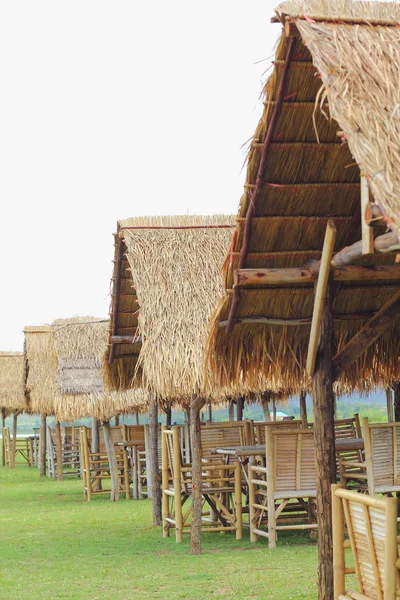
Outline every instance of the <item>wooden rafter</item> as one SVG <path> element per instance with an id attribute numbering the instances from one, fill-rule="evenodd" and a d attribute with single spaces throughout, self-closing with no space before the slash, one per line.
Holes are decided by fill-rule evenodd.
<path id="1" fill-rule="evenodd" d="M 399 290 L 381 309 L 346 345 L 334 358 L 333 363 L 334 367 L 335 377 L 337 379 L 341 372 L 345 370 L 354 363 L 385 330 L 393 324 L 393 320 L 398 316 L 400 308 L 400 292 Z"/>
<path id="2" fill-rule="evenodd" d="M 319 270 L 315 271 L 314 269 L 305 267 L 306 268 L 284 268 L 236 269 L 234 273 L 234 285 L 241 287 L 309 283 L 313 283 Z M 332 269 L 332 278 L 336 281 L 355 281 L 374 280 L 384 281 L 400 279 L 400 265 L 382 266 L 347 266 Z"/>
<path id="3" fill-rule="evenodd" d="M 243 241 L 240 253 L 239 262 L 239 268 L 244 268 L 246 263 L 250 242 L 252 220 L 255 215 L 255 208 L 257 200 L 263 185 L 263 180 L 269 154 L 269 150 L 273 140 L 273 135 L 280 111 L 281 105 L 283 101 L 286 88 L 287 78 L 296 42 L 295 38 L 291 38 L 288 42 L 288 46 L 285 58 L 275 106 L 267 129 L 261 153 L 259 166 L 256 179 L 255 187 L 252 192 L 247 212 L 244 226 Z M 240 288 L 235 288 L 226 330 L 227 335 L 231 333 L 234 325 L 234 321 L 240 297 Z"/>

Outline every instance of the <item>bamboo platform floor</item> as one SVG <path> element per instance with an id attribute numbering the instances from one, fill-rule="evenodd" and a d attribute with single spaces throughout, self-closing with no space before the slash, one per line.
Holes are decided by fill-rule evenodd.
<path id="1" fill-rule="evenodd" d="M 84 502 L 81 480 L 54 481 L 46 478 L 40 481 L 37 469 L 19 466 L 12 470 L 0 467 L 0 510 L 1 532 L 0 557 L 0 597 L 10 600 L 76 600 L 165 599 L 196 599 L 227 598 L 255 600 L 316 599 L 317 547 L 304 532 L 282 534 L 277 548 L 270 552 L 264 540 L 256 544 L 250 544 L 247 528 L 242 542 L 236 542 L 234 535 L 204 534 L 202 556 L 189 556 L 189 536 L 177 546 L 174 536 L 164 539 L 159 529 L 151 526 L 151 505 L 149 500 L 110 502 L 104 497 L 97 497 L 90 503 Z"/>

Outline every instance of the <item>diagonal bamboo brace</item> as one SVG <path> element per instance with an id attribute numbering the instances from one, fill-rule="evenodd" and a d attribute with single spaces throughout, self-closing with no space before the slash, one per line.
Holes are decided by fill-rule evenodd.
<path id="1" fill-rule="evenodd" d="M 337 231 L 333 221 L 329 220 L 327 224 L 322 253 L 318 279 L 316 289 L 311 327 L 306 366 L 307 372 L 311 377 L 314 372 L 320 332 L 321 320 L 323 305 L 330 273 L 332 256 L 333 254 Z"/>

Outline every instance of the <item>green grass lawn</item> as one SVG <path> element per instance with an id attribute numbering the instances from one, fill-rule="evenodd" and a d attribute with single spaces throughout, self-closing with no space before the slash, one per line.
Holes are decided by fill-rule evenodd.
<path id="1" fill-rule="evenodd" d="M 173 537 L 163 538 L 160 529 L 151 526 L 151 507 L 149 501 L 120 501 L 113 504 L 105 498 L 95 498 L 90 504 L 83 500 L 81 480 L 54 481 L 46 479 L 40 480 L 37 469 L 19 466 L 12 470 L 0 467 L 0 599 L 15 600 L 39 600 L 66 599 L 70 600 L 187 599 L 230 598 L 260 600 L 317 599 L 317 548 L 306 533 L 280 535 L 277 549 L 270 551 L 265 540 L 250 545 L 247 529 L 243 541 L 237 542 L 233 535 L 203 534 L 202 556 L 189 556 L 189 537 L 178 546 Z"/>

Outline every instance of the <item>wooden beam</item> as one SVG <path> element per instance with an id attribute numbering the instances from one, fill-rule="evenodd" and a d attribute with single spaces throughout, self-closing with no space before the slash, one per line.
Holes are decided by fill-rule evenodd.
<path id="1" fill-rule="evenodd" d="M 119 335 L 111 336 L 111 342 L 114 344 L 131 344 L 140 343 L 142 342 L 142 338 L 137 336 Z"/>
<path id="2" fill-rule="evenodd" d="M 254 188 L 249 199 L 249 203 L 247 208 L 246 217 L 243 234 L 242 246 L 240 251 L 239 264 L 239 268 L 244 268 L 247 260 L 247 255 L 249 251 L 252 225 L 253 218 L 256 214 L 256 203 L 260 194 L 263 184 L 265 171 L 268 160 L 270 147 L 273 141 L 273 137 L 281 106 L 284 98 L 290 65 L 296 43 L 296 38 L 289 38 L 287 45 L 287 49 L 277 94 L 276 103 L 270 118 L 264 140 L 262 149 Z M 232 299 L 226 331 L 227 335 L 231 333 L 234 325 L 234 321 L 240 298 L 240 289 L 236 288 Z"/>
<path id="3" fill-rule="evenodd" d="M 365 176 L 363 174 L 361 177 L 361 221 L 362 243 L 362 254 L 374 254 L 374 242 L 373 229 L 366 223 L 365 216 L 365 212 L 370 199 L 368 182 Z"/>
<path id="4" fill-rule="evenodd" d="M 337 267 L 348 265 L 362 257 L 363 247 L 362 239 L 352 245 L 344 248 L 342 250 L 335 254 L 332 260 L 332 266 Z M 374 241 L 374 247 L 377 252 L 385 252 L 398 251 L 400 248 L 397 232 L 391 231 L 383 235 L 376 237 Z"/>
<path id="5" fill-rule="evenodd" d="M 113 291 L 115 295 L 113 299 L 113 304 L 111 320 L 111 331 L 112 337 L 116 335 L 118 331 L 118 317 L 121 286 L 122 264 L 124 258 L 124 254 L 123 247 L 124 243 L 121 239 L 120 241 L 117 253 L 117 260 L 115 270 L 115 279 Z M 115 347 L 112 342 L 108 358 L 108 363 L 112 364 L 115 352 Z"/>
<path id="6" fill-rule="evenodd" d="M 284 319 L 265 317 L 242 317 L 244 318 L 237 317 L 235 320 L 235 324 L 239 323 L 259 325 L 269 325 L 292 326 L 307 326 L 311 325 L 312 317 L 308 317 L 296 319 Z M 375 315 L 375 312 L 366 312 L 362 313 L 358 313 L 340 314 L 334 315 L 334 321 L 341 321 L 362 320 L 369 319 Z M 227 326 L 228 320 L 219 321 L 219 327 L 222 328 Z"/>
<path id="7" fill-rule="evenodd" d="M 290 284 L 307 283 L 313 283 L 319 270 L 319 264 L 316 270 L 313 268 L 286 268 L 278 269 L 274 268 L 264 269 L 236 269 L 234 273 L 234 285 L 241 287 Z M 340 268 L 333 269 L 332 276 L 335 281 L 352 281 L 375 280 L 391 280 L 400 279 L 400 265 L 371 266 L 369 267 L 357 266 L 344 266 Z"/>
<path id="8" fill-rule="evenodd" d="M 400 307 L 400 292 L 399 290 L 381 309 L 346 345 L 334 358 L 334 366 L 336 377 L 354 363 L 368 348 L 388 327 L 393 324 L 393 320 L 398 316 Z"/>
<path id="9" fill-rule="evenodd" d="M 330 272 L 330 268 L 337 232 L 334 222 L 330 220 L 327 225 L 323 248 L 321 261 L 316 289 L 313 314 L 307 358 L 307 372 L 311 377 L 314 372 L 316 358 L 319 340 L 322 315 L 324 303 Z"/>

